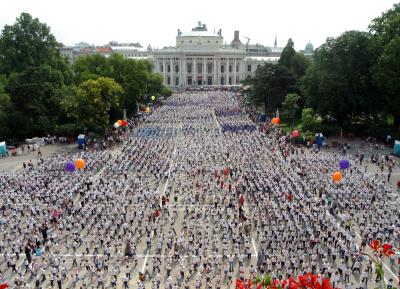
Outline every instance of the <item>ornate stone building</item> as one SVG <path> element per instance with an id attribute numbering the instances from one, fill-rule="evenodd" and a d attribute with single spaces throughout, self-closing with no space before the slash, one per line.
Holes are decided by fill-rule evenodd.
<path id="1" fill-rule="evenodd" d="M 259 44 L 249 44 L 250 38 L 244 37 L 248 40 L 245 45 L 240 41 L 239 31 L 235 31 L 233 41 L 229 44 L 225 44 L 221 29 L 217 32 L 209 32 L 205 24 L 199 23 L 190 32 L 182 33 L 179 29 L 176 38 L 176 45 L 172 47 L 165 47 L 161 49 L 152 49 L 150 45 L 145 49 L 138 43 L 122 43 L 112 42 L 103 46 L 96 46 L 85 43 L 80 43 L 73 47 L 64 47 L 60 48 L 60 54 L 68 58 L 70 62 L 74 62 L 78 57 L 93 54 L 100 54 L 108 57 L 113 53 L 121 53 L 125 59 L 147 59 L 153 63 L 155 72 L 160 73 L 164 79 L 164 84 L 177 89 L 189 87 L 232 85 L 239 85 L 242 80 L 253 75 L 259 66 L 267 62 L 276 63 L 281 55 L 283 48 L 277 46 L 276 38 L 273 48 Z"/>
<path id="2" fill-rule="evenodd" d="M 189 32 L 183 34 L 179 29 L 176 38 L 176 46 L 155 50 L 154 49 L 150 57 L 153 62 L 155 71 L 163 75 L 165 84 L 174 88 L 179 88 L 191 86 L 239 85 L 241 80 L 253 75 L 258 67 L 266 62 L 276 63 L 283 49 L 277 46 L 271 47 L 267 47 L 260 45 L 265 50 L 260 49 L 255 52 L 251 52 L 252 47 L 248 44 L 242 44 L 239 38 L 239 31 L 235 31 L 234 39 L 229 46 L 224 43 L 221 29 L 216 33 L 208 31 L 206 25 L 199 22 L 198 25 Z"/>

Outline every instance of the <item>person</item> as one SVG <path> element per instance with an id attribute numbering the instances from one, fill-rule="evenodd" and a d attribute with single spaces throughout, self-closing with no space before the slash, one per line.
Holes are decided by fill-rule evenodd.
<path id="1" fill-rule="evenodd" d="M 161 272 L 168 272 L 166 285 L 171 288 L 179 286 L 178 276 L 182 276 L 182 288 L 192 288 L 196 282 L 203 286 L 217 288 L 216 280 L 225 274 L 222 287 L 230 286 L 239 269 L 242 278 L 247 279 L 250 274 L 268 273 L 277 278 L 287 278 L 310 271 L 334 279 L 336 266 L 350 281 L 357 280 L 358 270 L 353 271 L 347 267 L 359 244 L 358 232 L 368 245 L 375 237 L 394 245 L 399 243 L 397 218 L 399 202 L 386 198 L 389 189 L 381 176 L 365 175 L 363 166 L 349 155 L 352 165 L 340 184 L 332 183 L 329 172 L 341 159 L 341 152 L 322 150 L 316 154 L 312 148 L 293 145 L 290 136 L 266 121 L 264 134 L 256 130 L 240 99 L 230 92 L 198 92 L 176 95 L 164 101 L 162 106 L 144 119 L 137 128 L 104 140 L 111 144 L 114 139 L 120 144 L 116 148 L 108 147 L 84 151 L 55 154 L 35 164 L 33 170 L 10 172 L 0 175 L 0 190 L 2 194 L 2 228 L 4 232 L 0 241 L 0 247 L 7 263 L 14 259 L 15 242 L 22 237 L 25 242 L 46 247 L 41 257 L 33 255 L 30 268 L 46 267 L 50 278 L 76 270 L 85 276 L 77 285 L 87 288 L 94 284 L 99 288 L 112 288 L 111 275 L 116 280 L 121 275 L 123 285 L 131 272 L 124 264 L 136 266 L 141 246 L 147 242 L 156 244 L 156 256 L 147 259 L 146 268 L 153 268 L 152 273 L 144 274 L 138 286 L 154 283 L 154 287 L 161 287 Z M 65 161 L 84 158 L 87 164 L 84 170 L 70 174 L 65 172 Z M 254 264 L 257 258 L 252 253 L 252 241 L 258 252 L 257 266 L 247 274 L 246 254 Z M 59 212 L 54 219 L 57 223 L 53 230 L 45 229 L 53 211 Z M 368 262 L 360 261 L 360 271 L 373 270 Z M 383 158 L 376 152 L 377 169 Z M 83 253 L 78 262 L 73 261 L 78 251 Z M 337 222 L 351 219 L 351 226 Z M 345 283 L 341 278 L 336 286 L 344 287 Z M 22 279 L 34 285 L 35 276 L 29 280 Z M 229 174 L 223 175 L 223 169 L 228 167 Z M 11 275 L 11 266 L 5 273 Z"/>

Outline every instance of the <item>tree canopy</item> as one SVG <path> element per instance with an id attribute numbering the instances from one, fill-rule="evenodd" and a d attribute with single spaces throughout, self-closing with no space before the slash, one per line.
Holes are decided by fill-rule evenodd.
<path id="1" fill-rule="evenodd" d="M 317 113 L 334 118 L 340 124 L 348 123 L 355 119 L 363 117 L 367 114 L 376 114 L 381 101 L 372 80 L 371 69 L 377 57 L 376 46 L 367 32 L 349 31 L 336 38 L 330 38 L 321 47 L 316 50 L 314 57 L 314 63 L 307 72 L 305 79 L 306 95 L 307 104 L 314 108 Z"/>
<path id="2" fill-rule="evenodd" d="M 59 50 L 61 46 L 56 39 L 46 24 L 26 13 L 22 13 L 13 25 L 5 25 L 0 36 L 0 134 L 6 138 L 11 137 L 19 139 L 63 131 L 65 127 L 70 132 L 77 133 L 81 131 L 83 125 L 90 130 L 103 131 L 110 121 L 122 117 L 125 108 L 128 116 L 133 116 L 136 112 L 138 103 L 145 103 L 150 95 L 159 95 L 171 93 L 163 84 L 162 76 L 152 72 L 152 65 L 146 60 L 124 59 L 120 54 L 112 54 L 109 58 L 96 54 L 78 58 L 74 64 L 70 65 L 67 60 L 60 56 Z"/>
<path id="3" fill-rule="evenodd" d="M 59 51 L 60 44 L 56 40 L 56 38 L 50 33 L 50 29 L 45 23 L 41 23 L 38 18 L 33 18 L 29 13 L 22 13 L 16 20 L 15 24 L 11 25 L 5 25 L 0 36 L 0 73 L 9 74 L 13 72 L 22 72 L 29 67 L 36 67 L 45 65 L 62 70 L 67 70 L 67 62 L 60 56 Z"/>
<path id="4" fill-rule="evenodd" d="M 281 56 L 278 62 L 279 65 L 287 68 L 289 72 L 298 78 L 300 78 L 305 75 L 306 71 L 310 64 L 310 60 L 306 58 L 303 54 L 295 51 L 294 47 L 294 43 L 292 39 L 290 37 L 287 44 L 284 48 L 282 52 Z"/>
<path id="5" fill-rule="evenodd" d="M 105 131 L 110 123 L 110 114 L 112 109 L 118 109 L 120 105 L 120 96 L 122 93 L 122 87 L 111 78 L 104 77 L 100 77 L 96 79 L 90 79 L 81 83 L 78 87 L 76 92 L 63 99 L 61 103 L 63 108 L 69 117 L 82 124 L 89 129 L 99 131 Z"/>
<path id="6" fill-rule="evenodd" d="M 271 113 L 281 106 L 284 96 L 286 96 L 290 86 L 294 83 L 294 78 L 290 75 L 288 71 L 285 67 L 270 63 L 266 63 L 258 68 L 256 71 L 255 76 L 252 80 L 253 90 L 253 100 L 256 104 L 264 106 L 264 111 L 267 113 Z"/>

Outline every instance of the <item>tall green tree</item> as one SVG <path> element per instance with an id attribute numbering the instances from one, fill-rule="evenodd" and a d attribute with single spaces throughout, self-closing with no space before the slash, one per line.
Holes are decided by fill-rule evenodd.
<path id="1" fill-rule="evenodd" d="M 276 109 L 281 107 L 284 97 L 288 92 L 289 88 L 294 82 L 294 78 L 290 75 L 288 71 L 285 67 L 269 63 L 267 63 L 259 67 L 256 71 L 255 76 L 252 80 L 253 92 L 252 99 L 254 103 L 259 105 L 263 105 L 266 113 L 269 114 L 277 110 Z"/>
<path id="2" fill-rule="evenodd" d="M 80 84 L 75 94 L 72 94 L 62 100 L 62 106 L 69 117 L 73 118 L 77 122 L 84 125 L 87 129 L 102 132 L 106 130 L 110 123 L 110 114 L 113 109 L 117 109 L 119 108 L 121 96 L 123 91 L 122 87 L 111 78 L 100 77 L 94 80 L 90 79 Z"/>
<path id="3" fill-rule="evenodd" d="M 383 114 L 393 117 L 393 121 L 389 122 L 388 124 L 393 130 L 397 130 L 397 135 L 400 136 L 400 87 L 399 83 L 400 75 L 400 47 L 400 3 L 394 4 L 393 8 L 385 12 L 379 17 L 375 18 L 371 23 L 369 27 L 373 38 L 379 46 L 381 53 L 373 69 L 375 82 L 379 89 L 379 93 L 383 96 L 385 108 Z"/>
<path id="4" fill-rule="evenodd" d="M 297 93 L 290 93 L 286 95 L 284 100 L 282 103 L 282 111 L 285 116 L 286 119 L 292 121 L 293 124 L 295 119 L 296 114 L 296 110 L 299 108 L 298 103 L 301 98 Z"/>
<path id="5" fill-rule="evenodd" d="M 56 92 L 61 86 L 71 84 L 72 74 L 68 63 L 59 54 L 59 45 L 46 24 L 42 23 L 37 19 L 26 13 L 22 13 L 13 25 L 6 25 L 0 36 L 0 70 L 8 79 L 5 89 L 9 95 L 11 110 L 7 115 L 7 126 L 12 133 L 14 137 L 21 138 L 51 133 L 58 120 L 60 113 L 59 96 Z"/>
<path id="6" fill-rule="evenodd" d="M 152 66 L 150 62 L 146 60 L 142 60 L 124 59 L 122 55 L 118 54 L 112 54 L 109 58 L 99 55 L 92 55 L 78 58 L 73 67 L 75 74 L 75 81 L 76 85 L 90 79 L 96 79 L 100 77 L 108 77 L 112 78 L 123 87 L 123 93 L 118 111 L 113 111 L 113 115 L 121 117 L 124 108 L 128 116 L 132 116 L 137 110 L 137 103 L 145 103 L 150 95 L 160 95 L 164 90 L 163 80 L 161 75 L 152 72 Z"/>
<path id="7" fill-rule="evenodd" d="M 397 130 L 400 125 L 400 52 L 400 36 L 399 36 L 392 39 L 385 47 L 384 51 L 380 56 L 374 68 L 374 79 L 379 88 L 381 93 L 384 97 L 385 104 L 385 113 L 393 115 L 394 119 L 391 123 Z"/>
<path id="8" fill-rule="evenodd" d="M 110 63 L 107 58 L 99 54 L 87 55 L 89 56 L 78 57 L 73 65 L 74 75 L 74 81 L 76 85 L 77 85 L 90 79 L 96 79 L 100 77 L 112 77 L 112 69 Z M 111 59 L 113 60 L 116 58 L 114 57 Z"/>
<path id="9" fill-rule="evenodd" d="M 57 122 L 61 112 L 60 105 L 60 95 L 55 92 L 63 86 L 63 76 L 61 72 L 53 69 L 50 66 L 44 65 L 37 67 L 30 67 L 19 73 L 12 73 L 9 78 L 7 87 L 6 88 L 11 97 L 11 101 L 17 117 L 14 117 L 9 120 L 9 126 L 15 136 L 22 138 L 30 136 L 34 136 L 43 135 L 50 132 Z"/>
<path id="10" fill-rule="evenodd" d="M 63 71 L 67 69 L 68 65 L 66 61 L 60 57 L 59 50 L 60 45 L 54 36 L 50 33 L 50 29 L 45 23 L 41 23 L 38 18 L 33 18 L 29 13 L 22 13 L 16 20 L 15 24 L 11 25 L 5 25 L 0 36 L 0 73 L 10 74 L 12 72 L 22 72 L 29 67 L 36 67 L 44 65 L 48 65 Z"/>
<path id="11" fill-rule="evenodd" d="M 389 44 L 392 40 L 400 35 L 400 3 L 395 3 L 393 8 L 385 12 L 379 17 L 373 19 L 370 25 L 369 24 L 370 33 L 379 41 L 382 46 Z"/>
<path id="12" fill-rule="evenodd" d="M 317 49 L 314 55 L 314 65 L 308 69 L 304 81 L 307 97 L 307 104 L 314 108 L 317 113 L 324 116 L 334 118 L 341 126 L 345 123 L 349 124 L 353 121 L 361 121 L 367 117 L 375 117 L 380 110 L 382 102 L 376 88 L 373 84 L 372 79 L 371 69 L 377 58 L 377 47 L 367 32 L 350 31 L 344 33 L 337 38 L 329 38 L 321 47 Z"/>
<path id="13" fill-rule="evenodd" d="M 281 56 L 278 62 L 279 65 L 287 68 L 289 72 L 296 76 L 298 81 L 305 75 L 306 71 L 310 64 L 310 60 L 306 58 L 303 54 L 296 52 L 294 48 L 294 43 L 292 39 L 290 37 L 287 44 L 284 48 L 282 52 Z"/>
<path id="14" fill-rule="evenodd" d="M 7 79 L 4 75 L 0 75 L 0 137 L 1 141 L 9 137 L 10 133 L 10 131 L 7 123 L 8 117 L 8 116 L 11 112 L 11 107 L 10 96 L 6 93 L 5 88 L 5 87 L 7 83 Z"/>
<path id="15" fill-rule="evenodd" d="M 296 54 L 296 52 L 294 48 L 294 43 L 292 39 L 290 38 L 289 38 L 287 43 L 283 50 L 279 60 L 278 63 L 281 66 L 283 66 L 287 68 L 287 69 L 291 69 L 293 66 L 293 60 Z"/>

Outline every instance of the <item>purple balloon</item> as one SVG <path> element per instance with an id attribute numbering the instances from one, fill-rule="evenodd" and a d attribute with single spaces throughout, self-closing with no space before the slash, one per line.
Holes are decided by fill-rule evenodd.
<path id="1" fill-rule="evenodd" d="M 349 168 L 350 164 L 348 160 L 341 160 L 340 163 L 340 167 L 341 169 L 345 169 Z"/>
<path id="2" fill-rule="evenodd" d="M 65 167 L 66 171 L 71 172 L 73 172 L 75 169 L 75 164 L 72 162 L 68 162 Z"/>

